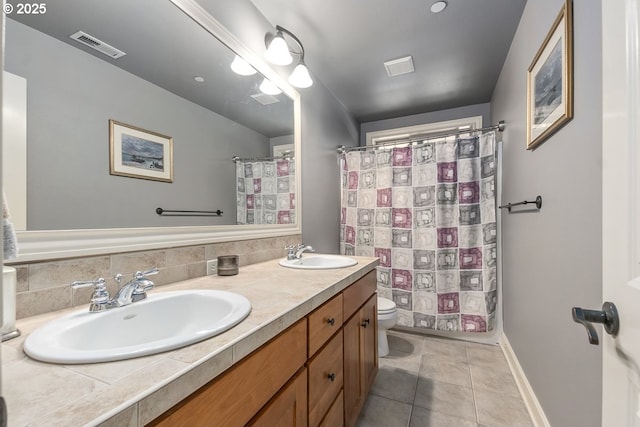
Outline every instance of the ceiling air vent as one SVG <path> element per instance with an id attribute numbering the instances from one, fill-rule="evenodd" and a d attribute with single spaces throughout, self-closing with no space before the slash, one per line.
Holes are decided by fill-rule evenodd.
<path id="1" fill-rule="evenodd" d="M 279 102 L 278 98 L 274 96 L 262 93 L 258 93 L 250 96 L 256 101 L 263 105 L 267 105 L 272 104 Z"/>
<path id="2" fill-rule="evenodd" d="M 112 58 L 117 59 L 127 54 L 102 41 L 92 36 L 81 31 L 79 31 L 69 36 L 69 37 Z"/>
<path id="3" fill-rule="evenodd" d="M 414 67 L 411 55 L 406 57 L 400 58 L 384 62 L 385 69 L 389 77 L 392 77 L 404 74 L 414 72 Z"/>

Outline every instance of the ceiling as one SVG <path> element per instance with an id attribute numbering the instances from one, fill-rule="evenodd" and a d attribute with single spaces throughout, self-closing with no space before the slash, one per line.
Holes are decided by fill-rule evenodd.
<path id="1" fill-rule="evenodd" d="M 12 14 L 7 25 L 6 50 L 21 49 L 20 42 L 13 37 L 11 20 L 15 20 L 126 71 L 212 111 L 228 118 L 270 138 L 293 134 L 293 101 L 284 94 L 276 95 L 277 103 L 264 105 L 256 100 L 255 95 L 262 95 L 258 87 L 263 78 L 258 74 L 251 76 L 238 76 L 229 67 L 235 55 L 228 47 L 220 42 L 167 0 L 120 0 L 98 1 L 76 0 L 57 0 L 55 7 L 49 7 L 45 19 L 40 15 Z M 82 31 L 126 53 L 123 57 L 115 60 L 68 37 L 78 31 Z M 85 74 L 85 78 L 96 79 L 96 84 L 106 85 L 115 83 L 98 80 L 95 76 Z M 193 80 L 195 76 L 204 77 L 202 84 Z"/>
<path id="2" fill-rule="evenodd" d="M 329 89 L 359 123 L 489 102 L 524 7 L 526 0 L 448 0 L 448 7 L 439 14 L 430 13 L 431 0 L 251 0 L 273 25 L 281 25 L 294 33 L 304 44 L 306 62 L 314 79 Z M 169 1 L 145 0 L 110 0 L 106 2 L 79 0 L 63 0 L 47 11 L 47 19 L 26 15 L 15 15 L 11 17 L 128 71 L 270 137 L 291 134 L 292 103 L 283 95 L 278 95 L 279 103 L 263 106 L 249 97 L 259 92 L 260 75 L 240 79 L 228 68 L 234 54 L 176 9 Z M 70 39 L 69 34 L 82 30 L 125 51 L 127 55 L 115 61 Z M 383 62 L 408 55 L 413 57 L 415 72 L 391 78 L 387 76 Z M 204 76 L 205 84 L 193 82 L 194 75 Z M 9 34 L 6 43 L 12 48 Z"/>
<path id="3" fill-rule="evenodd" d="M 439 14 L 431 13 L 430 7 L 434 0 L 251 0 L 273 25 L 279 25 L 293 32 L 302 42 L 305 48 L 305 61 L 314 79 L 320 80 L 344 105 L 357 121 L 364 122 L 489 102 L 527 0 L 448 0 L 448 7 Z M 387 76 L 383 62 L 408 55 L 413 57 L 415 72 L 391 78 Z"/>

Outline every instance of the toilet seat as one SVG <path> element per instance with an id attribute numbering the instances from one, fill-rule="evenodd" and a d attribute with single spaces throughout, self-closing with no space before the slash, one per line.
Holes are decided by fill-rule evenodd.
<path id="1" fill-rule="evenodd" d="M 378 314 L 383 314 L 392 313 L 396 311 L 396 305 L 393 301 L 386 298 L 381 297 L 377 297 L 378 309 L 377 308 Z"/>

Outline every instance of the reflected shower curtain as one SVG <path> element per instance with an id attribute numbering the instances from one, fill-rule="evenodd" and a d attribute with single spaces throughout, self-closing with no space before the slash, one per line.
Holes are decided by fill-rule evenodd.
<path id="1" fill-rule="evenodd" d="M 295 162 L 293 158 L 246 162 L 239 159 L 236 163 L 237 199 L 237 224 L 290 224 L 295 223 Z"/>
<path id="2" fill-rule="evenodd" d="M 398 325 L 450 331 L 485 332 L 493 330 L 497 300 L 497 250 L 495 184 L 496 163 L 495 154 L 495 131 L 478 136 L 448 137 L 411 147 L 346 152 L 342 157 L 341 252 L 346 255 L 376 256 L 380 259 L 377 275 L 379 295 L 394 301 L 398 309 Z"/>

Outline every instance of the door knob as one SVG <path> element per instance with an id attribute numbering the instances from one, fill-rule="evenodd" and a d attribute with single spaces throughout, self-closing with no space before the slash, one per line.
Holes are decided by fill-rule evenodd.
<path id="1" fill-rule="evenodd" d="M 593 323 L 602 323 L 605 331 L 609 334 L 615 337 L 619 330 L 619 318 L 616 306 L 610 302 L 605 302 L 602 307 L 602 311 L 596 310 L 588 310 L 577 307 L 572 307 L 572 316 L 574 321 L 581 324 L 586 328 L 589 341 L 590 344 L 597 345 L 599 344 L 599 339 Z"/>

